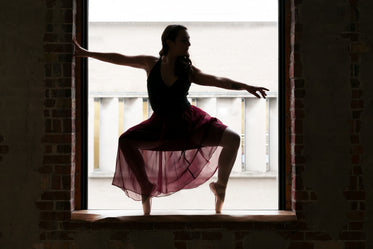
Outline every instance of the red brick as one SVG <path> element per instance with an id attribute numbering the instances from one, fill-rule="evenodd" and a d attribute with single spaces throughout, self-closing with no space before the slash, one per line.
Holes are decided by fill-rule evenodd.
<path id="1" fill-rule="evenodd" d="M 52 117 L 59 118 L 70 117 L 71 115 L 71 109 L 58 109 L 56 110 L 52 110 Z M 61 121 L 59 120 L 58 120 L 59 122 Z"/>
<path id="2" fill-rule="evenodd" d="M 55 212 L 51 211 L 42 211 L 44 212 L 40 212 L 40 220 L 54 220 L 56 216 L 55 217 Z"/>
<path id="3" fill-rule="evenodd" d="M 354 128 L 353 132 L 359 133 L 361 128 L 361 121 L 359 120 L 354 120 Z"/>
<path id="4" fill-rule="evenodd" d="M 362 95 L 362 90 L 358 89 L 353 89 L 352 92 L 352 98 L 360 98 Z"/>
<path id="5" fill-rule="evenodd" d="M 61 128 L 61 120 L 55 119 L 53 119 L 52 122 L 52 131 L 58 133 L 59 131 L 60 133 L 62 129 Z"/>
<path id="6" fill-rule="evenodd" d="M 0 154 L 5 154 L 9 152 L 9 147 L 6 145 L 0 145 Z"/>
<path id="7" fill-rule="evenodd" d="M 45 52 L 62 53 L 71 53 L 73 50 L 73 45 L 71 44 L 65 43 L 67 44 L 60 44 L 46 43 L 48 44 L 44 44 L 44 50 Z"/>
<path id="8" fill-rule="evenodd" d="M 294 151 L 295 155 L 302 155 L 304 150 L 304 145 L 299 145 L 295 144 L 294 147 Z"/>
<path id="9" fill-rule="evenodd" d="M 55 190 L 60 190 L 61 188 L 61 177 L 57 175 L 53 175 L 52 178 L 52 189 Z"/>
<path id="10" fill-rule="evenodd" d="M 299 61 L 295 61 L 293 70 L 294 78 L 299 78 L 303 76 L 303 66 L 301 62 Z"/>
<path id="11" fill-rule="evenodd" d="M 54 168 L 54 172 L 57 174 L 71 174 L 71 169 L 70 165 L 63 165 L 65 166 L 59 165 L 55 165 Z"/>
<path id="12" fill-rule="evenodd" d="M 297 134 L 298 134 L 303 132 L 303 120 L 301 119 L 293 119 L 291 122 L 291 128 L 292 133 Z"/>
<path id="13" fill-rule="evenodd" d="M 71 126 L 75 124 L 72 121 L 72 119 L 64 119 L 63 122 L 63 132 L 72 132 L 72 128 L 74 128 Z M 70 114 L 71 116 L 71 113 Z"/>
<path id="14" fill-rule="evenodd" d="M 304 110 L 302 109 L 300 110 L 295 110 L 295 117 L 301 119 L 303 119 L 305 115 L 304 112 Z"/>
<path id="15" fill-rule="evenodd" d="M 364 226 L 364 223 L 362 222 L 350 222 L 349 225 L 349 229 L 352 230 L 363 230 Z"/>
<path id="16" fill-rule="evenodd" d="M 315 192 L 311 192 L 310 195 L 310 200 L 317 200 L 317 194 Z"/>
<path id="17" fill-rule="evenodd" d="M 303 181 L 300 177 L 298 177 L 295 179 L 295 183 L 294 186 L 295 184 L 295 189 L 298 190 L 304 190 L 304 186 Z"/>
<path id="18" fill-rule="evenodd" d="M 41 173 L 44 174 L 48 174 L 53 172 L 53 166 L 49 165 L 45 165 L 41 167 L 40 166 L 38 170 L 40 174 Z"/>
<path id="19" fill-rule="evenodd" d="M 187 246 L 185 242 L 181 241 L 175 241 L 174 244 L 175 248 L 178 249 L 187 249 Z"/>
<path id="20" fill-rule="evenodd" d="M 179 231 L 175 232 L 174 233 L 174 239 L 177 240 L 190 240 L 199 239 L 200 237 L 200 233 L 198 232 Z"/>
<path id="21" fill-rule="evenodd" d="M 72 12 L 73 5 L 73 1 L 61 1 L 61 7 L 67 9 L 67 11 L 71 11 Z"/>
<path id="22" fill-rule="evenodd" d="M 41 210 L 53 210 L 54 206 L 54 202 L 50 201 L 39 201 L 35 202 L 36 207 Z"/>
<path id="23" fill-rule="evenodd" d="M 295 98 L 304 98 L 306 93 L 304 89 L 295 89 L 294 94 Z"/>
<path id="24" fill-rule="evenodd" d="M 358 210 L 358 202 L 354 201 L 352 201 L 350 205 L 350 209 L 354 211 Z"/>
<path id="25" fill-rule="evenodd" d="M 62 189 L 65 190 L 69 190 L 71 187 L 71 180 L 72 176 L 70 175 L 65 175 L 61 177 L 62 179 Z"/>
<path id="26" fill-rule="evenodd" d="M 295 196 L 296 200 L 309 200 L 309 195 L 307 191 L 295 191 Z"/>
<path id="27" fill-rule="evenodd" d="M 345 249 L 364 249 L 366 248 L 365 245 L 366 242 L 362 241 L 355 241 L 357 242 L 353 241 L 354 242 L 350 241 L 347 241 L 349 242 L 345 242 Z"/>
<path id="28" fill-rule="evenodd" d="M 305 163 L 305 159 L 304 156 L 295 156 L 295 164 L 304 164 Z"/>
<path id="29" fill-rule="evenodd" d="M 296 99 L 294 103 L 294 108 L 299 109 L 297 108 L 301 109 L 299 108 L 304 108 L 304 105 L 303 100 L 299 99 Z"/>
<path id="30" fill-rule="evenodd" d="M 235 246 L 234 248 L 237 249 L 243 249 L 243 242 L 241 241 L 236 241 Z"/>
<path id="31" fill-rule="evenodd" d="M 350 52 L 349 54 L 352 62 L 358 63 L 359 57 L 360 59 L 360 55 L 359 53 L 354 51 L 355 52 Z"/>
<path id="32" fill-rule="evenodd" d="M 351 149 L 352 154 L 361 154 L 363 151 L 363 147 L 360 145 L 355 145 L 353 146 L 352 147 L 352 151 Z"/>
<path id="33" fill-rule="evenodd" d="M 77 221 L 73 221 L 69 220 L 70 221 L 66 221 L 62 222 L 62 228 L 66 230 L 75 230 L 83 228 L 85 228 L 89 227 L 89 223 Z M 119 233 L 127 233 L 122 231 Z M 121 237 L 118 238 L 119 240 Z M 122 238 L 126 238 L 124 237 L 122 237 Z M 115 239 L 114 237 L 113 239 Z"/>
<path id="34" fill-rule="evenodd" d="M 73 15 L 72 11 L 68 10 L 66 12 L 65 10 L 64 18 L 64 22 L 67 23 L 73 23 Z"/>
<path id="35" fill-rule="evenodd" d="M 56 2 L 56 0 L 47 0 L 45 1 L 46 3 L 47 8 L 51 8 L 54 7 L 54 6 Z"/>
<path id="36" fill-rule="evenodd" d="M 359 190 L 364 190 L 363 178 L 360 174 L 360 176 L 358 176 L 358 184 Z"/>
<path id="37" fill-rule="evenodd" d="M 291 242 L 289 247 L 287 248 L 290 249 L 313 249 L 314 247 L 314 243 L 312 242 Z"/>
<path id="38" fill-rule="evenodd" d="M 57 42 L 58 40 L 58 34 L 54 33 L 45 33 L 44 36 L 43 41 L 46 42 Z"/>
<path id="39" fill-rule="evenodd" d="M 41 199 L 44 200 L 70 200 L 71 195 L 70 191 L 46 191 L 48 192 L 44 192 L 41 196 Z"/>
<path id="40" fill-rule="evenodd" d="M 56 230 L 58 227 L 58 225 L 56 221 L 41 221 L 39 222 L 39 226 L 41 229 L 52 230 Z"/>
<path id="41" fill-rule="evenodd" d="M 48 231 L 43 234 L 43 236 L 45 239 L 46 240 L 73 240 L 72 233 L 67 231 Z"/>
<path id="42" fill-rule="evenodd" d="M 344 195 L 347 200 L 365 200 L 365 191 L 360 191 L 346 190 L 345 192 L 344 190 Z"/>
<path id="43" fill-rule="evenodd" d="M 362 100 L 352 100 L 351 103 L 351 108 L 358 109 L 360 109 L 364 107 L 364 101 Z"/>
<path id="44" fill-rule="evenodd" d="M 50 77 L 52 74 L 52 65 L 50 64 L 45 64 L 44 67 L 45 71 L 45 75 L 46 77 Z M 48 98 L 47 92 L 46 95 Z"/>
<path id="45" fill-rule="evenodd" d="M 366 210 L 365 209 L 365 202 L 361 201 L 360 203 L 359 201 L 359 209 L 362 211 Z"/>
<path id="46" fill-rule="evenodd" d="M 341 233 L 340 238 L 343 240 L 364 240 L 365 238 L 365 234 L 363 232 L 349 231 L 345 231 Z"/>
<path id="47" fill-rule="evenodd" d="M 359 119 L 361 115 L 361 110 L 354 110 L 352 111 L 353 117 L 352 115 L 353 119 Z"/>
<path id="48" fill-rule="evenodd" d="M 55 106 L 56 100 L 54 99 L 46 99 L 44 102 L 44 106 L 48 108 L 53 107 Z"/>
<path id="49" fill-rule="evenodd" d="M 351 86 L 352 88 L 356 88 L 360 87 L 360 81 L 358 79 L 354 78 L 355 79 L 351 79 Z"/>
<path id="50" fill-rule="evenodd" d="M 63 24 L 61 25 L 64 32 L 67 33 L 71 34 L 72 32 L 72 25 L 70 24 Z"/>
<path id="51" fill-rule="evenodd" d="M 222 232 L 202 232 L 202 239 L 205 240 L 220 240 L 222 237 Z"/>
<path id="52" fill-rule="evenodd" d="M 296 165 L 295 169 L 294 170 L 296 174 L 297 177 L 298 175 L 298 177 L 302 175 L 304 171 L 304 166 L 302 165 Z"/>
<path id="53" fill-rule="evenodd" d="M 284 238 L 286 238 L 292 240 L 302 240 L 300 241 L 304 240 L 304 234 L 306 234 L 302 231 L 278 231 L 280 235 Z"/>
<path id="54" fill-rule="evenodd" d="M 71 162 L 71 156 L 69 155 L 45 155 L 44 157 L 43 164 L 67 164 Z"/>
<path id="55" fill-rule="evenodd" d="M 308 240 L 331 240 L 331 238 L 329 234 L 320 232 L 306 232 L 305 235 L 305 239 Z"/>
<path id="56" fill-rule="evenodd" d="M 56 210 L 70 210 L 70 205 L 71 207 L 70 201 L 56 201 L 55 207 L 56 205 Z"/>
<path id="57" fill-rule="evenodd" d="M 49 190 L 51 185 L 51 182 L 50 175 L 42 174 L 40 180 L 40 188 L 43 190 Z"/>
<path id="58" fill-rule="evenodd" d="M 361 221 L 359 220 L 364 220 L 364 212 L 360 211 L 352 211 L 347 213 L 347 217 L 351 220 L 355 220 L 356 222 L 356 220 Z"/>
<path id="59" fill-rule="evenodd" d="M 59 221 L 64 220 L 69 220 L 71 217 L 71 212 L 69 211 L 65 211 L 61 212 L 56 212 L 55 216 L 57 221 L 58 219 Z"/>
<path id="60" fill-rule="evenodd" d="M 299 202 L 295 202 L 295 210 L 300 211 L 304 210 L 303 209 L 303 203 Z"/>
<path id="61" fill-rule="evenodd" d="M 360 155 L 352 155 L 352 156 L 351 160 L 352 164 L 359 164 L 360 162 Z"/>
<path id="62" fill-rule="evenodd" d="M 72 92 L 71 88 L 66 88 L 68 89 L 53 89 L 51 93 L 51 96 L 57 98 L 61 97 L 64 98 L 71 98 L 71 90 Z"/>
<path id="63" fill-rule="evenodd" d="M 70 77 L 72 74 L 72 67 L 71 63 L 67 63 L 63 64 L 63 76 L 68 77 Z"/>
<path id="64" fill-rule="evenodd" d="M 356 32 L 342 32 L 341 35 L 342 39 L 343 38 L 354 40 L 357 40 L 359 36 L 360 35 Z"/>
<path id="65" fill-rule="evenodd" d="M 70 143 L 72 138 L 71 134 L 57 134 L 53 135 L 46 135 L 42 138 L 42 142 L 51 143 Z"/>
<path id="66" fill-rule="evenodd" d="M 294 87 L 298 89 L 300 88 L 304 88 L 304 80 L 302 79 L 295 79 L 294 82 Z M 294 53 L 294 58 L 295 56 L 296 61 L 299 60 L 300 60 L 300 53 Z"/>
<path id="67" fill-rule="evenodd" d="M 40 232 L 39 238 L 41 241 L 45 241 L 47 239 L 46 236 L 46 231 L 41 231 L 43 232 Z"/>
<path id="68" fill-rule="evenodd" d="M 361 175 L 362 174 L 362 170 L 361 166 L 354 166 L 353 169 L 353 174 L 356 175 Z"/>
<path id="69" fill-rule="evenodd" d="M 358 179 L 357 176 L 350 176 L 350 179 L 349 190 L 356 190 L 357 188 L 357 183 Z"/>
<path id="70" fill-rule="evenodd" d="M 57 54 L 58 62 L 64 63 L 68 62 L 71 63 L 73 56 L 70 54 Z M 72 38 L 72 35 L 70 34 L 66 34 L 68 35 L 64 35 L 63 41 L 67 42 L 71 42 Z M 67 81 L 70 83 L 66 86 L 71 86 L 72 80 L 71 78 L 64 78 L 62 79 L 58 79 L 61 80 Z M 73 64 L 74 66 L 76 65 L 74 64 Z"/>
<path id="71" fill-rule="evenodd" d="M 351 143 L 354 144 L 358 144 L 360 141 L 360 137 L 357 135 L 351 135 L 350 139 L 351 137 Z"/>

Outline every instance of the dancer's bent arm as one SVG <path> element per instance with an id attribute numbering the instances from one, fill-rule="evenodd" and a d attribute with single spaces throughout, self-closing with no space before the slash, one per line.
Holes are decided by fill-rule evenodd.
<path id="1" fill-rule="evenodd" d="M 262 87 L 258 87 L 249 85 L 229 79 L 230 78 L 219 77 L 212 75 L 206 74 L 197 68 L 193 66 L 192 77 L 192 82 L 193 82 L 200 85 L 211 86 L 233 90 L 245 90 L 259 98 L 260 98 L 260 95 L 255 92 L 259 91 L 263 98 L 266 98 L 266 94 L 267 95 L 265 91 L 269 91 L 269 89 Z"/>

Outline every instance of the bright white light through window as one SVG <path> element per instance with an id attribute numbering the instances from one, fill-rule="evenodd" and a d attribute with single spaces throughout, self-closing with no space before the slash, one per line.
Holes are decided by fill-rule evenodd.
<path id="1" fill-rule="evenodd" d="M 278 209 L 278 43 L 277 0 L 190 1 L 150 0 L 127 1 L 119 0 L 89 0 L 89 49 L 93 51 L 122 53 L 129 55 L 147 54 L 157 56 L 161 46 L 160 36 L 167 24 L 176 23 L 187 26 L 191 39 L 190 53 L 193 64 L 206 73 L 227 77 L 252 85 L 263 86 L 270 89 L 267 100 L 259 100 L 246 92 L 192 85 L 189 94 L 190 102 L 218 118 L 241 135 L 241 146 L 228 185 L 224 209 Z M 114 172 L 118 138 L 122 132 L 149 117 L 152 112 L 147 99 L 146 84 L 146 73 L 141 70 L 107 63 L 89 59 L 89 73 L 88 176 L 88 209 L 141 209 L 141 203 L 128 198 L 122 190 L 111 185 L 112 177 Z M 214 197 L 206 183 L 196 189 L 180 191 L 170 196 L 153 199 L 152 209 L 214 209 Z"/>

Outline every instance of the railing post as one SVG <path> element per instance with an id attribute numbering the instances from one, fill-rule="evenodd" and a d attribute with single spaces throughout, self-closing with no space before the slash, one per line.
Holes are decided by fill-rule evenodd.
<path id="1" fill-rule="evenodd" d="M 251 98 L 247 98 L 245 103 L 246 121 L 246 153 L 245 157 L 246 163 L 246 170 L 260 172 L 266 172 L 266 139 L 265 135 L 266 131 L 266 101 L 262 99 Z"/>
<path id="2" fill-rule="evenodd" d="M 102 98 L 100 108 L 100 125 L 99 148 L 99 167 L 100 171 L 104 174 L 113 174 L 115 169 L 116 157 L 118 141 L 118 106 L 119 108 L 118 98 Z"/>
<path id="3" fill-rule="evenodd" d="M 240 96 L 235 98 L 218 98 L 217 103 L 217 115 L 221 120 L 225 124 L 230 128 L 237 133 L 241 135 L 242 129 L 242 105 Z M 236 160 L 234 165 L 232 171 L 237 173 L 242 172 L 242 149 L 240 145 L 238 152 Z"/>

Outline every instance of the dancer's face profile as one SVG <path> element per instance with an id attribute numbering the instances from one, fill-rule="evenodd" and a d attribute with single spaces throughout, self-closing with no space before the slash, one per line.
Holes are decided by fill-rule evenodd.
<path id="1" fill-rule="evenodd" d="M 190 37 L 187 31 L 185 30 L 180 30 L 175 40 L 176 41 L 168 40 L 167 43 L 169 47 L 169 52 L 174 55 L 177 56 L 182 56 L 189 55 L 189 53 L 188 51 L 191 44 L 190 41 Z"/>

